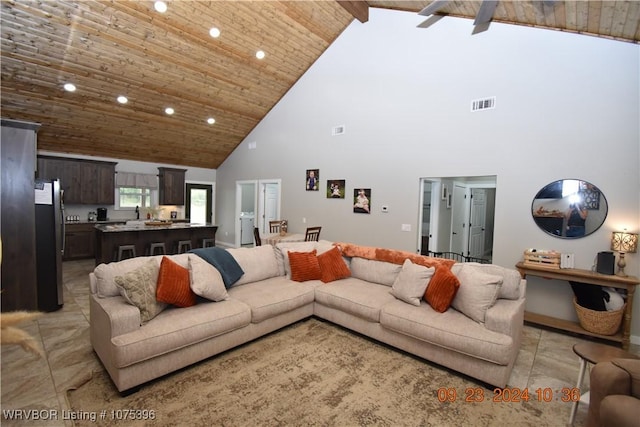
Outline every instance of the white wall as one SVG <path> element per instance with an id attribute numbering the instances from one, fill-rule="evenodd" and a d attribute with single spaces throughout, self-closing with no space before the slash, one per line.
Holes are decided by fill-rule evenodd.
<path id="1" fill-rule="evenodd" d="M 609 249 L 610 232 L 624 227 L 638 232 L 640 212 L 639 85 L 639 46 L 595 37 L 492 23 L 488 32 L 471 36 L 472 21 L 446 17 L 429 29 L 416 28 L 423 18 L 411 13 L 371 9 L 369 23 L 354 22 L 281 100 L 218 170 L 217 197 L 218 240 L 234 243 L 235 180 L 281 177 L 283 185 L 282 217 L 288 219 L 291 231 L 300 231 L 311 225 L 323 225 L 321 238 L 410 250 L 416 250 L 419 209 L 419 177 L 497 175 L 494 263 L 510 267 L 521 260 L 524 249 L 532 247 L 576 253 L 576 268 L 590 268 L 597 252 Z M 531 218 L 531 202 L 537 191 L 553 180 L 576 177 L 597 185 L 606 196 L 611 210 L 604 225 L 593 235 L 577 240 L 561 240 L 539 230 Z M 529 279 L 527 306 L 530 311 L 576 319 L 568 283 Z M 372 188 L 372 214 L 353 214 L 350 200 L 325 199 L 326 179 L 346 179 L 348 196 L 355 187 Z M 470 100 L 497 95 L 496 110 L 470 113 Z M 320 168 L 320 192 L 306 192 L 304 186 L 305 170 Z M 627 273 L 639 276 L 640 254 L 627 255 Z M 640 297 L 636 297 L 633 334 L 640 337 Z M 331 128 L 343 124 L 346 134 L 332 138 Z M 401 232 L 401 224 L 411 224 L 412 232 Z M 383 204 L 390 206 L 388 214 L 379 211 Z M 257 148 L 249 151 L 248 142 L 256 142 Z"/>

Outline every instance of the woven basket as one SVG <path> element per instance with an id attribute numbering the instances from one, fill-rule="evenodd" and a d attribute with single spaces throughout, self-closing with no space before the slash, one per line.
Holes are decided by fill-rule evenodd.
<path id="1" fill-rule="evenodd" d="M 619 330 L 626 303 L 618 310 L 614 311 L 599 311 L 588 309 L 579 305 L 575 297 L 573 301 L 580 324 L 586 331 L 603 335 L 613 335 Z"/>

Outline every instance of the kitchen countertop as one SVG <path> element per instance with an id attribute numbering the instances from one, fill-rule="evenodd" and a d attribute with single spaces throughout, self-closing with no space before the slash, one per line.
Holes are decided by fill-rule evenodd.
<path id="1" fill-rule="evenodd" d="M 155 230 L 178 229 L 203 228 L 208 228 L 217 227 L 217 224 L 202 224 L 180 223 L 175 223 L 167 222 L 167 225 L 155 225 L 151 226 L 143 225 L 134 225 L 116 224 L 112 225 L 106 224 L 97 224 L 95 228 L 103 232 L 115 232 L 138 231 L 151 231 Z"/>
<path id="2" fill-rule="evenodd" d="M 122 224 L 126 223 L 127 220 L 116 220 L 96 221 L 80 220 L 78 221 L 65 221 L 66 226 L 67 225 L 78 224 L 97 224 L 95 225 L 102 224 Z"/>

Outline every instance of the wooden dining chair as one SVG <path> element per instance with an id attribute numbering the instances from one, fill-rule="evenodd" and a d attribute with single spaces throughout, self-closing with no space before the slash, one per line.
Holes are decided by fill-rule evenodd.
<path id="1" fill-rule="evenodd" d="M 254 227 L 254 234 L 255 242 L 255 246 L 261 246 L 261 240 L 258 227 Z"/>
<path id="2" fill-rule="evenodd" d="M 306 230 L 305 237 L 305 241 L 318 241 L 319 239 L 320 232 L 322 227 L 317 226 L 319 227 L 308 227 Z"/>
<path id="3" fill-rule="evenodd" d="M 280 231 L 281 221 L 282 220 L 276 220 L 272 221 L 269 221 L 269 225 L 270 233 L 277 233 Z"/>

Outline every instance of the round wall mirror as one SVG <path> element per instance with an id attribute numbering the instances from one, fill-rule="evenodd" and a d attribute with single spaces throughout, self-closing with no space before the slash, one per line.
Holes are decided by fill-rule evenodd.
<path id="1" fill-rule="evenodd" d="M 532 216 L 537 225 L 545 232 L 556 237 L 572 239 L 583 237 L 595 232 L 604 222 L 608 212 L 608 205 L 604 194 L 594 185 L 585 181 L 574 179 L 557 180 L 547 185 L 536 194 L 532 204 Z"/>

